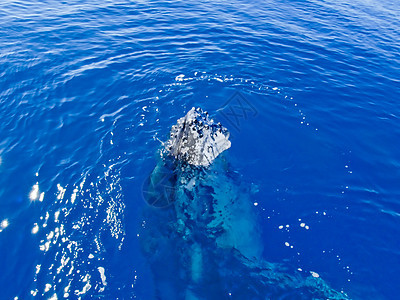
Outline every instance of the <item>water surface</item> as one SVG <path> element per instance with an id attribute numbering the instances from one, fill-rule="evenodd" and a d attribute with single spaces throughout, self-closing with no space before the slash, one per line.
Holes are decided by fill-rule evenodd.
<path id="1" fill-rule="evenodd" d="M 142 210 L 146 205 L 141 192 L 143 184 L 154 166 L 156 152 L 172 125 L 193 106 L 200 106 L 229 128 L 232 136 L 231 162 L 241 175 L 259 191 L 253 196 L 263 232 L 264 257 L 267 261 L 286 264 L 288 268 L 309 275 L 311 271 L 317 273 L 336 290 L 342 290 L 354 299 L 396 299 L 400 266 L 400 119 L 399 89 L 400 79 L 400 9 L 397 1 L 316 1 L 168 1 L 48 1 L 3 1 L 0 5 L 0 247 L 0 288 L 3 299 L 58 298 L 127 298 L 150 299 L 154 297 L 152 273 L 140 250 L 138 239 Z M 224 119 L 223 113 L 238 96 L 254 107 L 256 113 L 233 120 Z"/>

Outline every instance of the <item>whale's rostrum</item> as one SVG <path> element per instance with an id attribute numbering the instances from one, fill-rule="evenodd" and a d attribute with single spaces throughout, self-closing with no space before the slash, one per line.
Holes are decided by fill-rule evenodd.
<path id="1" fill-rule="evenodd" d="M 229 140 L 229 131 L 219 123 L 216 124 L 209 116 L 207 112 L 203 112 L 200 108 L 195 109 L 194 106 L 186 115 L 178 120 L 176 125 L 171 126 L 170 138 L 166 143 L 165 147 L 162 153 L 173 156 L 175 159 L 186 162 L 191 165 L 196 166 L 209 166 L 219 154 L 231 147 L 231 143 Z"/>

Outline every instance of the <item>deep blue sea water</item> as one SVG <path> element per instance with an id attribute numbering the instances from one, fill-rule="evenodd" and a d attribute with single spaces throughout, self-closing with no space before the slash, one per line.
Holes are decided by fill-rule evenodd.
<path id="1" fill-rule="evenodd" d="M 259 191 L 253 197 L 260 220 L 266 261 L 286 264 L 288 268 L 307 274 L 315 271 L 334 289 L 345 292 L 353 299 L 398 299 L 400 283 L 400 135 L 400 3 L 391 0 L 215 1 L 41 0 L 21 1 L 4 0 L 0 7 L 0 299 L 64 299 L 154 299 L 154 284 L 151 270 L 140 249 L 138 234 L 145 202 L 142 195 L 143 184 L 154 166 L 160 142 L 166 140 L 170 127 L 193 106 L 202 107 L 231 131 L 232 143 L 229 158 L 236 171 Z M 226 114 L 237 102 L 249 106 L 236 117 Z"/>

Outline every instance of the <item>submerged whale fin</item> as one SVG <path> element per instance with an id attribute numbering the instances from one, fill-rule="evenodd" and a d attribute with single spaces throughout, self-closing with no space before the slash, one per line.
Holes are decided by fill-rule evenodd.
<path id="1" fill-rule="evenodd" d="M 269 263 L 262 259 L 262 242 L 255 212 L 250 197 L 250 190 L 237 173 L 231 171 L 229 164 L 221 154 L 231 146 L 227 129 L 211 120 L 207 113 L 199 109 L 193 108 L 172 127 L 169 140 L 165 143 L 158 161 L 144 188 L 144 196 L 149 206 L 144 213 L 145 226 L 142 226 L 141 243 L 143 251 L 147 257 L 153 272 L 157 297 L 163 299 L 347 299 L 347 296 L 330 288 L 322 279 L 310 276 L 305 278 L 295 273 L 290 274 L 278 264 Z"/>

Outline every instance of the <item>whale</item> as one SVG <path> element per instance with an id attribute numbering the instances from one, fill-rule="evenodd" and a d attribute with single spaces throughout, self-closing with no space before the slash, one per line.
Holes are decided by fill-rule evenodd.
<path id="1" fill-rule="evenodd" d="M 349 299 L 346 294 L 333 289 L 322 279 L 315 276 L 305 276 L 296 271 L 289 270 L 281 264 L 268 262 L 263 256 L 263 245 L 259 219 L 252 200 L 252 188 L 230 164 L 226 151 L 231 147 L 230 134 L 227 128 L 214 121 L 206 111 L 193 107 L 171 127 L 169 136 L 157 153 L 155 166 L 147 178 L 143 186 L 143 196 L 147 204 L 144 210 L 140 230 L 140 245 L 153 275 L 156 299 L 183 299 L 187 300 L 206 299 Z"/>

